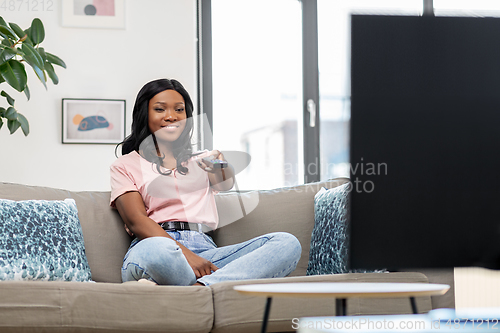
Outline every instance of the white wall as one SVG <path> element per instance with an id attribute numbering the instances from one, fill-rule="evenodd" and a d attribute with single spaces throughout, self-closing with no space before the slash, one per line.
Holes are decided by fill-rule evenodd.
<path id="1" fill-rule="evenodd" d="M 28 118 L 31 132 L 26 138 L 20 129 L 11 136 L 5 123 L 0 132 L 0 181 L 60 188 L 71 190 L 109 190 L 109 165 L 115 160 L 114 145 L 78 144 L 61 144 L 61 98 L 92 98 L 125 99 L 127 104 L 127 136 L 130 132 L 132 108 L 138 91 L 148 81 L 162 77 L 179 79 L 189 92 L 196 106 L 196 0 L 126 0 L 126 30 L 105 29 L 70 28 L 61 26 L 61 1 L 54 1 L 53 11 L 2 10 L 0 14 L 8 22 L 15 22 L 24 29 L 29 27 L 33 18 L 38 17 L 44 22 L 46 38 L 42 45 L 48 52 L 58 55 L 66 62 L 68 69 L 55 67 L 61 83 L 55 87 L 49 80 L 47 92 L 29 67 L 28 82 L 31 93 L 31 101 L 26 101 L 26 96 L 13 90 L 4 83 L 0 87 L 16 99 L 16 109 Z"/>

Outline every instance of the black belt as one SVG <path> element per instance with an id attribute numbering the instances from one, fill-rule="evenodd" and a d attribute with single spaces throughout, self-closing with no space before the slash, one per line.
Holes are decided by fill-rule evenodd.
<path id="1" fill-rule="evenodd" d="M 169 222 L 165 222 L 158 224 L 166 231 L 189 230 L 198 231 L 198 232 L 202 232 L 201 225 L 198 223 L 192 223 L 176 221 L 167 221 Z"/>

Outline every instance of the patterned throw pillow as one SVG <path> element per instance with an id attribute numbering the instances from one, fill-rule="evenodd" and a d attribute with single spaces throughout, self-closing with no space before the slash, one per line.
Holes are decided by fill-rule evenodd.
<path id="1" fill-rule="evenodd" d="M 311 239 L 308 267 L 306 274 L 310 275 L 333 274 L 344 273 L 348 272 L 347 267 L 348 243 L 347 233 L 348 223 L 348 205 L 349 193 L 351 189 L 351 183 L 347 183 L 331 189 L 322 188 L 314 197 L 315 207 L 315 223 Z"/>
<path id="2" fill-rule="evenodd" d="M 0 280 L 81 281 L 91 281 L 91 274 L 85 253 L 83 237 L 76 204 L 72 198 L 61 201 L 29 200 L 25 201 L 15 201 L 0 199 Z"/>

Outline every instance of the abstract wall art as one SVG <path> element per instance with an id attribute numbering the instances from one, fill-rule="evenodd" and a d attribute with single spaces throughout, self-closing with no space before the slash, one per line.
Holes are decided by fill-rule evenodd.
<path id="1" fill-rule="evenodd" d="M 125 29 L 125 0 L 62 0 L 62 26 L 68 27 L 93 28 L 104 28 Z"/>
<path id="2" fill-rule="evenodd" d="M 62 100 L 62 143 L 115 144 L 119 143 L 124 140 L 125 134 L 125 100 L 103 99 L 80 99 L 66 98 Z"/>

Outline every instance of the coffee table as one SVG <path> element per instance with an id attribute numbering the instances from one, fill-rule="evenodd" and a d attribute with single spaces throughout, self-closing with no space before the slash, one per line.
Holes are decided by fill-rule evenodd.
<path id="1" fill-rule="evenodd" d="M 255 296 L 262 296 L 267 298 L 262 327 L 261 332 L 265 333 L 267 329 L 267 324 L 269 316 L 272 298 L 275 297 L 330 297 L 336 299 L 336 316 L 346 316 L 346 302 L 347 298 L 386 298 L 409 297 L 413 313 L 417 313 L 415 297 L 426 296 L 443 295 L 449 290 L 450 286 L 443 284 L 411 283 L 367 283 L 361 282 L 357 283 L 317 282 L 304 282 L 302 283 L 279 283 L 263 284 L 241 285 L 233 287 L 235 290 L 243 294 Z"/>

